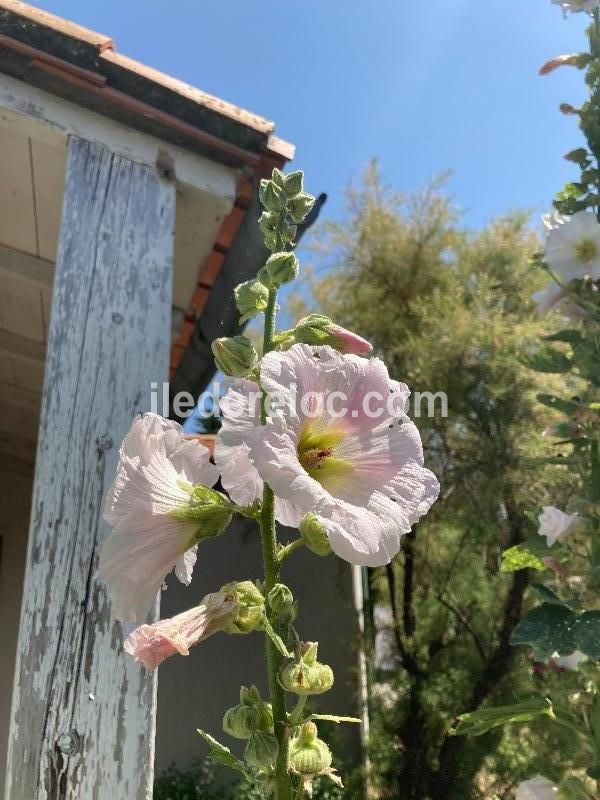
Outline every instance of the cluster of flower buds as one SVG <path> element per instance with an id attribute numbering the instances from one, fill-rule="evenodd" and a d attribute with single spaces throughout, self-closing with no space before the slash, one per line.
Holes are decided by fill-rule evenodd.
<path id="1" fill-rule="evenodd" d="M 285 690 L 301 696 L 317 695 L 327 692 L 332 688 L 334 681 L 333 671 L 329 666 L 321 663 L 317 659 L 318 643 L 314 642 L 298 643 L 296 651 L 296 659 L 282 666 L 279 673 L 279 681 Z"/>
<path id="2" fill-rule="evenodd" d="M 227 710 L 223 719 L 223 730 L 234 738 L 248 741 L 244 753 L 244 759 L 247 765 L 259 771 L 267 771 L 272 770 L 278 755 L 278 744 L 273 732 L 273 717 L 271 705 L 263 700 L 256 686 L 246 687 L 242 686 L 240 692 L 240 704 Z"/>
<path id="3" fill-rule="evenodd" d="M 295 171 L 285 176 L 279 169 L 274 169 L 270 180 L 261 180 L 259 194 L 264 211 L 259 221 L 259 226 L 264 237 L 267 248 L 273 252 L 294 241 L 296 233 L 296 224 L 304 220 L 314 205 L 315 197 L 303 191 L 303 171 Z"/>
<path id="4" fill-rule="evenodd" d="M 225 629 L 227 633 L 240 634 L 248 634 L 262 627 L 265 614 L 265 603 L 263 595 L 257 586 L 251 581 L 234 582 L 222 586 L 219 591 L 232 595 L 237 604 L 237 615 Z"/>

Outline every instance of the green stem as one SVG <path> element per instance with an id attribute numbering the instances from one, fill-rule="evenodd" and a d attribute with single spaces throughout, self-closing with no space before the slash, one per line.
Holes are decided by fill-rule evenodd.
<path id="1" fill-rule="evenodd" d="M 289 750 L 287 724 L 287 713 L 284 692 L 278 681 L 278 672 L 283 658 L 270 638 L 266 636 L 266 653 L 270 699 L 272 704 L 274 723 L 274 730 L 279 746 L 275 777 L 276 789 L 276 800 L 292 800 L 292 789 L 288 766 Z M 265 583 L 265 595 L 269 592 L 279 580 L 280 565 L 277 556 L 277 541 L 275 521 L 275 498 L 271 488 L 265 483 L 260 521 L 262 541 Z M 263 349 L 264 355 L 272 350 L 275 328 L 277 290 L 270 288 L 268 304 L 265 314 Z M 264 425 L 267 417 L 266 394 L 263 390 L 261 398 L 261 421 Z M 270 616 L 271 623 L 277 631 L 277 619 Z"/>
<path id="2" fill-rule="evenodd" d="M 305 545 L 305 543 L 303 539 L 300 538 L 279 549 L 277 556 L 279 563 L 281 563 L 294 552 L 301 547 Z"/>
<path id="3" fill-rule="evenodd" d="M 300 695 L 297 702 L 295 707 L 289 716 L 289 720 L 291 725 L 295 726 L 299 724 L 302 719 L 304 712 L 305 707 L 309 696 L 303 695 L 305 696 Z"/>

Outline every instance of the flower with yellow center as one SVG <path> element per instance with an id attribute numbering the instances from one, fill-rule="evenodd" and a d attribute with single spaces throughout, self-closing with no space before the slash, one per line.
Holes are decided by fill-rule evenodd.
<path id="1" fill-rule="evenodd" d="M 218 465 L 234 458 L 237 474 L 222 474 L 225 488 L 238 492 L 258 491 L 265 480 L 275 492 L 277 519 L 286 525 L 297 526 L 305 515 L 312 514 L 325 529 L 334 553 L 352 563 L 373 566 L 388 563 L 400 548 L 400 538 L 428 510 L 437 497 L 439 485 L 434 475 L 424 467 L 420 433 L 404 412 L 409 393 L 406 386 L 391 380 L 382 360 L 341 354 L 329 347 L 298 344 L 285 351 L 268 353 L 261 362 L 260 383 L 272 402 L 267 424 L 262 426 L 249 398 L 259 389 L 246 381 L 235 383 L 221 407 L 225 418 L 214 453 Z"/>
<path id="2" fill-rule="evenodd" d="M 580 211 L 562 223 L 550 229 L 547 234 L 544 258 L 551 270 L 564 285 L 574 279 L 587 277 L 596 280 L 600 279 L 600 224 L 592 211 Z"/>

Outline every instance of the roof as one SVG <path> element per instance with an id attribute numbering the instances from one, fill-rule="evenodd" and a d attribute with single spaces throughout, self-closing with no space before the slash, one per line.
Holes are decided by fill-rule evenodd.
<path id="1" fill-rule="evenodd" d="M 194 150 L 231 165 L 257 165 L 263 152 L 287 161 L 293 157 L 294 147 L 273 135 L 274 123 L 118 53 L 112 37 L 85 28 L 17 0 L 0 0 L 0 70 L 31 83 L 128 125 L 183 147 Z"/>

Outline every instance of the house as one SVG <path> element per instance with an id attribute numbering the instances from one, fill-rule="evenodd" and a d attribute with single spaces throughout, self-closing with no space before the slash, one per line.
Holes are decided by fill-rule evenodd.
<path id="1" fill-rule="evenodd" d="M 122 56 L 111 39 L 15 0 L 0 0 L 0 603 L 0 624 L 4 637 L 0 657 L 0 787 L 6 781 L 5 800 L 151 798 L 155 744 L 158 768 L 175 761 L 182 765 L 204 752 L 193 730 L 200 724 L 217 734 L 222 710 L 235 703 L 238 684 L 261 680 L 261 637 L 216 637 L 187 658 L 166 663 L 158 681 L 122 653 L 122 627 L 112 619 L 105 588 L 94 579 L 98 550 L 107 531 L 102 519 L 102 498 L 115 470 L 119 444 L 137 413 L 151 408 L 151 387 L 168 382 L 171 394 L 185 390 L 197 397 L 215 373 L 208 344 L 216 336 L 235 332 L 237 317 L 230 295 L 235 284 L 254 275 L 266 257 L 257 228 L 256 181 L 292 159 L 293 147 L 273 135 L 273 123 Z M 293 567 L 311 639 L 335 629 L 336 637 L 321 654 L 337 668 L 338 687 L 325 702 L 348 714 L 353 688 L 347 679 L 357 627 L 350 570 L 336 559 L 322 560 L 319 571 L 307 553 Z M 202 547 L 192 587 L 174 586 L 162 596 L 163 616 L 173 615 L 228 580 L 260 577 L 258 533 L 242 525 Z"/>

